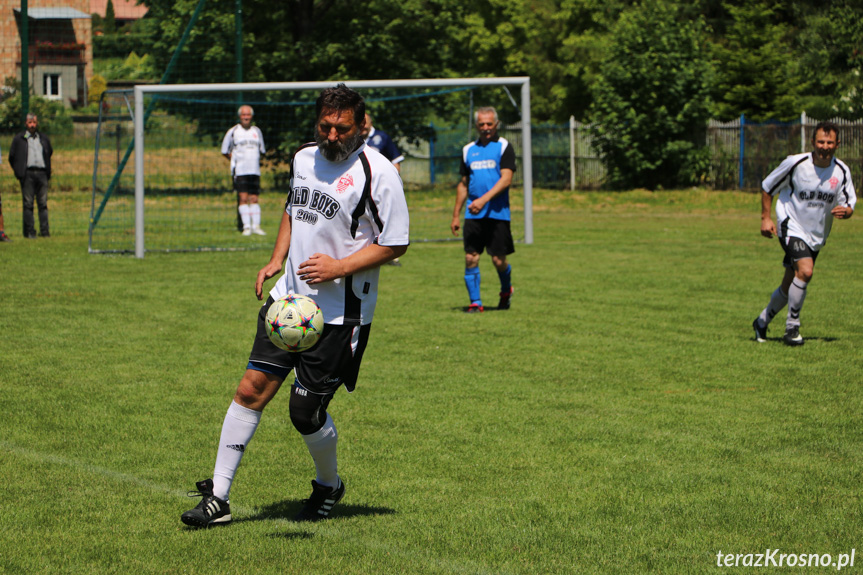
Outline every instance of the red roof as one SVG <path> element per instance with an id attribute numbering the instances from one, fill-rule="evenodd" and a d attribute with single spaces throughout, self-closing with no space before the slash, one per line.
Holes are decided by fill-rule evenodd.
<path id="1" fill-rule="evenodd" d="M 112 0 L 115 14 L 115 19 L 124 20 L 136 20 L 141 18 L 147 13 L 148 9 L 146 6 L 137 4 L 137 0 Z M 90 12 L 104 17 L 106 12 L 107 4 L 108 0 L 90 0 Z"/>

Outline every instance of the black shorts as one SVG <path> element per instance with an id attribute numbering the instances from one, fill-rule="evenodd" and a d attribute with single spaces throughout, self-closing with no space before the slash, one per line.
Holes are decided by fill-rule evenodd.
<path id="1" fill-rule="evenodd" d="M 793 268 L 793 263 L 801 259 L 810 258 L 816 260 L 819 250 L 813 250 L 805 241 L 800 238 L 794 237 L 789 237 L 785 238 L 779 237 L 780 243 L 784 251 L 783 265 L 787 268 Z"/>
<path id="2" fill-rule="evenodd" d="M 470 219 L 466 218 L 464 222 L 464 228 L 463 232 L 465 253 L 483 253 L 484 249 L 488 251 L 489 255 L 501 257 L 514 253 L 515 249 L 510 227 L 510 221 L 486 218 L 478 219 Z"/>
<path id="3" fill-rule="evenodd" d="M 237 193 L 245 193 L 255 195 L 260 195 L 260 176 L 253 175 L 234 176 L 234 188 Z"/>
<path id="4" fill-rule="evenodd" d="M 257 329 L 247 368 L 274 374 L 285 379 L 294 369 L 296 379 L 302 387 L 315 394 L 333 394 L 343 383 L 348 391 L 353 391 L 356 385 L 361 362 L 368 341 L 371 325 L 353 326 L 326 324 L 321 338 L 315 346 L 303 352 L 288 352 L 277 347 L 271 342 L 265 331 L 265 320 L 267 311 L 274 300 L 270 296 L 259 311 Z"/>

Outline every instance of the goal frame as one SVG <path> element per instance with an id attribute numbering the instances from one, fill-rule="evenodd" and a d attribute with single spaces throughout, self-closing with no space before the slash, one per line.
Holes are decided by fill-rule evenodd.
<path id="1" fill-rule="evenodd" d="M 320 81 L 316 82 L 180 84 L 168 85 L 134 85 L 134 112 L 135 217 L 135 258 L 145 258 L 144 217 L 144 157 L 145 141 L 144 126 L 145 116 L 144 97 L 148 94 L 202 92 L 226 92 L 287 90 L 321 90 L 335 86 L 340 81 Z M 343 80 L 351 89 L 392 88 L 478 87 L 483 86 L 519 86 L 521 90 L 522 158 L 524 200 L 524 240 L 526 244 L 533 244 L 533 192 L 530 93 L 530 77 L 519 77 L 376 80 Z"/>

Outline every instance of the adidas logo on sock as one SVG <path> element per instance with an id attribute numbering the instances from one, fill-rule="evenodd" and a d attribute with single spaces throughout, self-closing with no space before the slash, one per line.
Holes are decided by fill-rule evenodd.
<path id="1" fill-rule="evenodd" d="M 241 444 L 237 444 L 233 445 L 228 445 L 227 448 L 232 449 L 242 453 L 245 449 L 245 446 Z"/>

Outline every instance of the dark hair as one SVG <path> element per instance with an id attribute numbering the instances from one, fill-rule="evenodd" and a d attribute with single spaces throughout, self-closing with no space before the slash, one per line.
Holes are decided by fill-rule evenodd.
<path id="1" fill-rule="evenodd" d="M 812 134 L 812 138 L 814 141 L 815 136 L 819 130 L 823 130 L 826 135 L 832 132 L 836 135 L 837 142 L 839 139 L 839 128 L 837 124 L 831 121 L 821 121 L 816 125 L 814 130 Z"/>
<path id="2" fill-rule="evenodd" d="M 338 111 L 352 110 L 354 115 L 354 124 L 359 125 L 364 121 L 365 113 L 365 103 L 361 95 L 357 92 L 347 87 L 344 83 L 337 84 L 337 86 L 323 90 L 316 101 L 316 105 L 317 119 L 320 119 L 324 109 L 328 109 Z"/>

